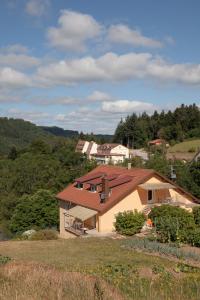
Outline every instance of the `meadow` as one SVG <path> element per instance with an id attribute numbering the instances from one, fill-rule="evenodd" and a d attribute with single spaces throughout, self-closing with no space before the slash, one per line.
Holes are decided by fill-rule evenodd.
<path id="1" fill-rule="evenodd" d="M 182 261 L 165 258 L 127 248 L 123 246 L 126 240 L 121 240 L 89 238 L 79 238 L 75 239 L 48 241 L 9 241 L 0 243 L 0 254 L 11 258 L 11 261 L 5 264 L 0 267 L 0 299 L 46 299 L 50 300 L 57 299 L 96 299 L 100 300 L 115 299 L 148 299 L 161 300 L 177 299 L 188 300 L 186 299 L 196 300 L 200 298 L 200 268 L 186 268 Z"/>

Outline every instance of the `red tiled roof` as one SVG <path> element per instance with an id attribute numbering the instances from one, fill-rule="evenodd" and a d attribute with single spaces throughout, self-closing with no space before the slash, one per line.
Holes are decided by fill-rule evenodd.
<path id="1" fill-rule="evenodd" d="M 89 181 L 87 181 L 88 184 L 99 185 L 102 183 L 102 177 L 94 179 L 92 179 Z M 115 179 L 120 175 L 117 174 L 113 174 L 106 176 L 106 179 L 109 181 L 111 181 Z"/>
<path id="2" fill-rule="evenodd" d="M 87 182 L 94 179 L 102 177 L 105 173 L 103 172 L 95 172 L 93 173 L 91 172 L 81 177 L 76 179 L 75 182 L 79 182 L 82 183 Z"/>
<path id="3" fill-rule="evenodd" d="M 153 144 L 162 143 L 166 143 L 165 140 L 161 139 L 156 139 L 148 142 L 150 143 L 148 144 Z"/>
<path id="4" fill-rule="evenodd" d="M 86 175 L 76 180 L 76 181 L 81 180 L 87 184 L 83 189 L 76 188 L 74 183 L 70 185 L 57 195 L 57 198 L 64 201 L 69 201 L 78 205 L 96 210 L 101 214 L 105 213 L 105 212 L 111 208 L 116 204 L 127 196 L 136 189 L 138 185 L 143 183 L 149 179 L 154 176 L 162 181 L 171 183 L 176 186 L 176 190 L 188 196 L 188 198 L 197 203 L 199 200 L 163 176 L 153 170 L 147 169 L 141 169 L 133 168 L 129 170 L 125 168 L 115 166 L 101 165 L 96 168 L 90 172 Z M 97 192 L 91 192 L 87 189 L 89 180 L 99 179 L 102 175 L 110 177 L 113 175 L 118 175 L 116 179 L 109 181 L 109 187 L 112 188 L 112 192 L 108 199 L 105 203 L 100 203 L 100 194 Z M 113 187 L 113 183 L 117 183 L 117 185 L 114 186 Z"/>
<path id="5" fill-rule="evenodd" d="M 131 169 L 129 170 L 125 168 L 113 166 L 102 165 L 97 167 L 86 175 L 75 181 L 81 180 L 85 180 L 81 182 L 86 182 L 99 177 L 97 174 L 105 174 L 108 176 L 115 174 L 122 178 L 126 176 L 132 176 L 130 180 L 120 185 L 113 187 L 112 192 L 108 200 L 104 203 L 100 203 L 100 196 L 98 192 L 94 193 L 89 191 L 85 188 L 81 189 L 76 188 L 75 184 L 71 184 L 65 189 L 57 195 L 58 199 L 66 201 L 70 201 L 73 203 L 89 208 L 96 210 L 102 213 L 106 211 L 111 207 L 117 203 L 130 193 L 136 188 L 138 184 L 142 183 L 153 175 L 154 171 L 145 169 Z M 112 183 L 112 181 L 109 182 Z"/>

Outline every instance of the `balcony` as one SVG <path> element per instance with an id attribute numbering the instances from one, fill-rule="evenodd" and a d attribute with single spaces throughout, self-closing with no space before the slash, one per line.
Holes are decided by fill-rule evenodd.
<path id="1" fill-rule="evenodd" d="M 78 236 L 82 235 L 87 234 L 87 231 L 96 228 L 96 219 L 97 211 L 80 206 L 76 206 L 66 211 L 64 215 L 64 224 L 65 230 L 66 230 Z"/>

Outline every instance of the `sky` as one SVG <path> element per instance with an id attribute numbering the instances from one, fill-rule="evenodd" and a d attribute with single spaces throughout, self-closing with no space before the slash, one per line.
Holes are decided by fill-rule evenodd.
<path id="1" fill-rule="evenodd" d="M 200 8 L 200 0 L 58 0 L 0 0 L 0 116 L 5 117 L 22 118 L 40 125 L 54 126 L 86 132 L 113 134 L 119 121 L 134 112 L 139 114 L 145 111 L 150 114 L 155 110 L 172 110 L 181 104 L 200 104 L 200 38 L 199 34 L 200 22 L 199 14 Z"/>

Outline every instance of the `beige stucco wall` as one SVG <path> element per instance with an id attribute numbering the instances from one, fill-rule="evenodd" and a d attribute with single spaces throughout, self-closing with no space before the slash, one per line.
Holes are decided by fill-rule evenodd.
<path id="1" fill-rule="evenodd" d="M 125 155 L 126 158 L 129 158 L 129 149 L 126 147 L 122 145 L 119 145 L 115 147 L 111 150 L 112 155 L 113 154 L 118 153 L 116 154 L 121 154 Z"/>
<path id="2" fill-rule="evenodd" d="M 73 234 L 72 234 L 69 232 L 65 230 L 64 219 L 64 213 L 66 212 L 65 207 L 65 203 L 66 205 L 65 201 L 59 201 L 59 207 L 60 223 L 60 235 L 58 235 L 62 238 L 72 238 L 77 237 Z"/>
<path id="3" fill-rule="evenodd" d="M 140 211 L 145 207 L 142 204 L 137 190 L 136 190 L 130 194 L 117 204 L 104 214 L 101 216 L 99 216 L 99 231 L 102 232 L 111 232 L 114 230 L 114 226 L 113 224 L 115 221 L 115 215 L 120 212 L 137 209 L 139 211 Z"/>

